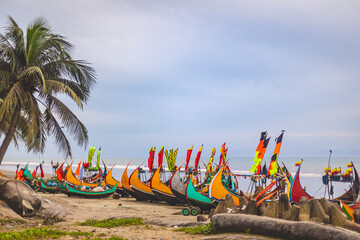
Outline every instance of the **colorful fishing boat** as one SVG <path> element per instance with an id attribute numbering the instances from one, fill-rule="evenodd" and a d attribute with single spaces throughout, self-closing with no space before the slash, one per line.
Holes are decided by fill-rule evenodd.
<path id="1" fill-rule="evenodd" d="M 185 196 L 188 203 L 193 206 L 198 207 L 202 210 L 200 211 L 205 211 L 210 210 L 210 209 L 215 207 L 214 203 L 212 201 L 209 197 L 198 192 L 195 188 L 193 184 L 193 175 L 191 175 L 191 176 L 188 183 L 186 187 Z"/>
<path id="2" fill-rule="evenodd" d="M 43 181 L 39 181 L 40 189 L 42 191 L 50 193 L 57 193 L 59 190 L 57 186 L 57 184 L 54 186 L 50 186 L 46 185 Z"/>
<path id="3" fill-rule="evenodd" d="M 108 171 L 107 170 L 106 166 L 105 165 L 104 163 L 105 168 L 106 168 L 105 171 L 106 170 L 107 173 L 105 177 L 105 183 L 111 186 L 117 185 L 118 187 L 116 191 L 118 193 L 122 195 L 122 196 L 127 195 L 122 186 L 120 182 L 115 179 L 112 174 L 112 173 L 114 166 Z"/>
<path id="4" fill-rule="evenodd" d="M 301 159 L 301 161 L 296 163 L 296 166 L 298 166 L 298 169 L 291 184 L 290 191 L 290 201 L 294 202 L 295 203 L 300 203 L 300 201 L 301 197 L 305 197 L 309 199 L 310 199 L 314 198 L 308 194 L 301 185 L 300 180 L 300 172 L 302 161 Z"/>
<path id="5" fill-rule="evenodd" d="M 160 200 L 152 191 L 149 184 L 146 184 L 139 179 L 140 174 L 139 173 L 140 166 L 134 170 L 134 171 L 130 176 L 129 180 L 129 184 L 132 190 L 139 196 L 144 199 L 151 201 L 158 201 Z"/>
<path id="6" fill-rule="evenodd" d="M 155 196 L 161 200 L 165 201 L 172 205 L 178 204 L 183 202 L 181 201 L 174 195 L 169 186 L 165 185 L 160 179 L 160 168 L 158 168 L 153 175 L 150 181 L 150 187 Z"/>
<path id="7" fill-rule="evenodd" d="M 0 173 L 0 177 L 7 178 L 8 178 L 6 175 L 1 172 Z"/>
<path id="8" fill-rule="evenodd" d="M 210 199 L 215 201 L 218 202 L 228 194 L 230 194 L 236 206 L 240 207 L 240 195 L 239 195 L 231 190 L 226 186 L 223 183 L 222 179 L 225 167 L 222 167 L 216 174 L 212 181 L 211 182 L 209 190 L 209 195 Z"/>
<path id="9" fill-rule="evenodd" d="M 350 179 L 351 185 L 349 189 L 342 195 L 332 200 L 332 201 L 337 202 L 340 204 L 340 200 L 341 201 L 347 205 L 347 206 L 353 210 L 358 207 L 360 207 L 360 180 L 358 172 L 353 163 L 352 161 L 349 165 L 347 166 L 352 168 L 352 179 Z"/>
<path id="10" fill-rule="evenodd" d="M 63 193 L 65 194 L 69 193 L 68 192 L 65 186 L 66 182 L 58 182 L 57 185 L 58 190 Z"/>
<path id="11" fill-rule="evenodd" d="M 88 198 L 101 198 L 106 197 L 115 193 L 116 189 L 117 189 L 117 185 L 112 186 L 110 189 L 99 192 L 86 191 L 82 191 L 74 187 L 72 187 L 67 183 L 66 182 L 65 187 L 67 191 L 67 194 L 73 196 L 71 195 L 78 196 Z"/>
<path id="12" fill-rule="evenodd" d="M 187 203 L 185 195 L 186 190 L 186 186 L 184 182 L 182 180 L 181 182 L 180 173 L 181 165 L 180 167 L 176 169 L 174 173 L 170 179 L 169 184 L 171 192 L 177 197 L 177 199 L 184 203 Z"/>
<path id="13" fill-rule="evenodd" d="M 26 179 L 24 180 L 31 181 L 34 179 L 32 175 L 28 169 L 28 167 L 29 163 L 28 162 L 24 168 L 23 177 Z"/>
<path id="14" fill-rule="evenodd" d="M 73 185 L 82 186 L 82 185 L 86 186 L 90 186 L 88 187 L 93 188 L 100 185 L 100 183 L 90 183 L 82 181 L 78 179 L 73 175 L 71 167 L 71 164 L 70 164 L 67 171 L 66 170 L 65 180 L 69 183 Z M 104 185 L 103 183 L 102 185 Z"/>
<path id="15" fill-rule="evenodd" d="M 140 201 L 144 200 L 146 199 L 144 199 L 133 191 L 130 186 L 129 182 L 129 178 L 127 172 L 128 167 L 130 163 L 129 163 L 124 170 L 121 179 L 121 184 L 123 189 L 128 195 L 133 197 L 137 199 L 136 200 Z"/>

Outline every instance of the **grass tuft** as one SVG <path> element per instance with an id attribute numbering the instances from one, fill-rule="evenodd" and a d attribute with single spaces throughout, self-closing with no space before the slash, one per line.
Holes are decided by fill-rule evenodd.
<path id="1" fill-rule="evenodd" d="M 27 221 L 20 219 L 0 219 L 0 224 L 15 223 L 27 223 Z"/>
<path id="2" fill-rule="evenodd" d="M 67 235 L 75 237 L 84 236 L 93 236 L 93 234 L 92 233 L 84 232 L 67 232 L 53 229 L 45 228 L 31 228 L 23 231 L 3 232 L 0 233 L 0 239 L 5 240 L 33 240 L 45 238 L 46 239 L 55 239 Z"/>
<path id="3" fill-rule="evenodd" d="M 112 236 L 112 237 L 105 239 L 107 238 L 102 238 L 98 237 L 94 238 L 88 238 L 85 240 L 128 240 L 128 239 L 115 236 Z"/>
<path id="4" fill-rule="evenodd" d="M 111 237 L 106 239 L 106 238 L 97 237 L 93 238 L 88 238 L 85 240 L 106 240 L 104 239 L 109 240 L 128 240 L 128 239 L 115 236 L 113 236 Z"/>
<path id="5" fill-rule="evenodd" d="M 140 225 L 144 225 L 143 220 L 142 218 L 122 218 L 118 219 L 114 218 L 115 219 L 97 220 L 91 219 L 84 221 L 86 222 L 79 223 L 76 225 L 85 226 L 99 227 L 108 228 L 112 228 L 120 226 Z"/>
<path id="6" fill-rule="evenodd" d="M 193 234 L 197 234 L 208 235 L 212 234 L 213 230 L 212 228 L 212 224 L 210 223 L 208 223 L 208 224 L 200 226 L 194 227 L 186 227 L 175 229 L 173 230 L 176 231 L 182 231 L 186 233 Z"/>

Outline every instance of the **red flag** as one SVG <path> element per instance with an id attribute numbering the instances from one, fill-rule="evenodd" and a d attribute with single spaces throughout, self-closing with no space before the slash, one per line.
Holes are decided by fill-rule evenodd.
<path id="1" fill-rule="evenodd" d="M 195 160 L 195 171 L 197 171 L 198 165 L 200 160 L 201 152 L 202 154 L 203 145 L 200 147 Z"/>
<path id="2" fill-rule="evenodd" d="M 185 170 L 186 172 L 188 170 L 188 166 L 192 152 L 193 148 L 193 147 L 194 146 L 190 147 L 187 151 L 186 163 Z"/>
<path id="3" fill-rule="evenodd" d="M 81 161 L 80 161 L 76 170 L 75 175 L 78 176 L 79 176 L 81 165 Z"/>
<path id="4" fill-rule="evenodd" d="M 70 166 L 69 164 L 68 164 L 64 171 L 62 173 L 62 177 L 65 178 L 65 176 Z"/>
<path id="5" fill-rule="evenodd" d="M 32 173 L 33 178 L 35 179 L 35 174 L 36 176 L 35 168 Z"/>
<path id="6" fill-rule="evenodd" d="M 164 146 L 162 146 L 161 149 L 158 154 L 158 167 L 161 168 L 162 166 L 163 158 L 164 150 Z"/>
<path id="7" fill-rule="evenodd" d="M 15 177 L 16 175 L 15 179 L 17 177 L 19 168 L 19 163 L 17 166 Z"/>
<path id="8" fill-rule="evenodd" d="M 42 164 L 40 164 L 41 178 L 44 178 L 44 174 L 42 166 Z"/>
<path id="9" fill-rule="evenodd" d="M 151 147 L 149 152 L 148 165 L 150 174 L 152 171 L 154 159 L 155 151 L 155 147 Z"/>
<path id="10" fill-rule="evenodd" d="M 84 170 L 85 168 L 86 170 L 89 166 L 89 163 L 87 162 L 85 163 L 83 163 Z"/>
<path id="11" fill-rule="evenodd" d="M 64 178 L 63 166 L 64 162 L 57 168 L 56 172 L 57 178 L 58 176 L 59 181 L 63 180 Z"/>

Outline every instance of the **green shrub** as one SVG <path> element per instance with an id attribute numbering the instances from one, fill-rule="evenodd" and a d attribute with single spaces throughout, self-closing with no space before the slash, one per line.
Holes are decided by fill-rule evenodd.
<path id="1" fill-rule="evenodd" d="M 11 240 L 15 239 L 22 240 L 34 240 L 43 238 L 50 239 L 60 238 L 61 237 L 67 235 L 75 237 L 82 236 L 90 236 L 94 235 L 92 233 L 84 232 L 67 232 L 53 229 L 45 228 L 31 228 L 23 231 L 3 232 L 0 233 L 0 239 L 5 240 Z"/>
<path id="2" fill-rule="evenodd" d="M 106 228 L 112 228 L 120 226 L 140 225 L 144 224 L 142 218 L 122 218 L 118 219 L 114 218 L 115 219 L 97 220 L 91 219 L 84 221 L 86 222 L 78 223 L 78 225 L 83 226 L 101 227 Z"/>
<path id="3" fill-rule="evenodd" d="M 212 234 L 212 225 L 213 224 L 209 223 L 208 224 L 200 226 L 194 227 L 187 227 L 175 229 L 174 231 L 182 231 L 186 233 L 195 234 L 199 234 L 208 235 Z"/>

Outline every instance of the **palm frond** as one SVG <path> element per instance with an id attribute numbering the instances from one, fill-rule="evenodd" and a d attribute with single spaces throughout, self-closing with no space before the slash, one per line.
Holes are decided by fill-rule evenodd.
<path id="1" fill-rule="evenodd" d="M 57 145 L 59 145 L 59 152 L 60 152 L 64 153 L 65 157 L 72 157 L 71 147 L 69 142 L 61 127 L 56 119 L 50 110 L 51 109 L 46 109 L 44 113 L 47 125 L 47 130 L 49 134 L 55 135 L 55 140 Z"/>
<path id="2" fill-rule="evenodd" d="M 30 78 L 40 80 L 40 81 L 42 84 L 42 91 L 45 92 L 46 92 L 46 82 L 44 76 L 40 67 L 36 66 L 31 66 L 33 67 L 29 67 L 24 70 L 19 74 L 19 78 L 22 79 Z"/>
<path id="3" fill-rule="evenodd" d="M 24 104 L 22 103 L 26 102 L 26 94 L 23 88 L 22 87 L 20 82 L 18 82 L 14 84 L 7 95 L 5 99 L 3 99 L 3 103 L 0 106 L 0 119 L 2 119 L 5 113 L 12 111 L 13 107 L 14 109 L 17 104 Z"/>
<path id="4" fill-rule="evenodd" d="M 78 145 L 82 146 L 86 146 L 88 142 L 88 134 L 87 130 L 85 126 L 68 107 L 58 99 L 52 96 L 51 99 L 51 107 L 50 109 L 52 113 L 56 114 L 57 115 L 64 126 L 74 138 Z"/>
<path id="5" fill-rule="evenodd" d="M 80 98 L 79 97 L 73 89 L 64 83 L 59 81 L 53 80 L 46 80 L 46 84 L 48 89 L 48 91 L 52 91 L 54 93 L 64 93 L 70 97 L 82 110 L 83 106 L 83 105 Z"/>

